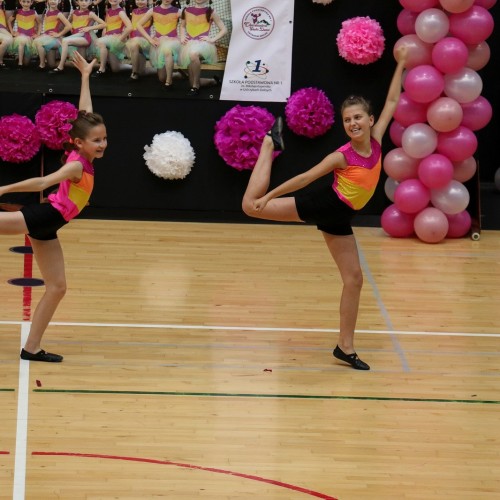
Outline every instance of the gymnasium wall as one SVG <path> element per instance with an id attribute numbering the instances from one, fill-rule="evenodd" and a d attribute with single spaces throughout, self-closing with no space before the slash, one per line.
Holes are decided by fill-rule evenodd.
<path id="1" fill-rule="evenodd" d="M 241 211 L 240 203 L 251 172 L 240 172 L 226 165 L 215 149 L 213 139 L 215 123 L 237 102 L 185 98 L 109 97 L 95 96 L 94 108 L 104 116 L 107 124 L 109 145 L 104 158 L 95 162 L 96 186 L 84 217 L 113 218 L 227 221 L 244 221 L 249 220 Z M 292 92 L 301 88 L 313 86 L 325 91 L 334 105 L 336 113 L 333 128 L 321 138 L 309 139 L 297 136 L 288 130 L 284 131 L 287 149 L 275 163 L 271 185 L 279 183 L 313 165 L 346 140 L 337 110 L 347 94 L 362 94 L 373 102 L 376 112 L 382 107 L 395 64 L 391 50 L 399 35 L 395 21 L 402 7 L 397 0 L 358 0 L 354 2 L 338 0 L 327 6 L 313 4 L 311 0 L 295 0 L 295 11 L 292 81 Z M 363 66 L 349 64 L 338 56 L 335 39 L 343 20 L 356 16 L 369 16 L 381 23 L 386 39 L 386 49 L 382 58 L 375 63 Z M 143 158 L 144 146 L 151 144 L 154 135 L 168 130 L 179 131 L 189 139 L 196 155 L 195 164 L 190 174 L 183 180 L 168 181 L 155 177 L 148 169 Z M 483 94 L 494 107 L 494 118 L 486 128 L 478 132 L 479 146 L 476 157 L 481 165 L 481 181 L 492 182 L 495 171 L 500 165 L 492 148 L 500 136 L 498 120 L 498 78 L 493 75 L 498 63 L 498 28 L 488 41 L 492 52 L 490 63 L 480 72 L 484 85 Z M 15 89 L 4 89 L 0 83 L 0 116 L 15 112 L 32 117 L 46 99 L 62 98 L 77 103 L 77 96 L 15 93 Z M 356 220 L 359 225 L 378 223 L 378 217 L 389 202 L 383 192 L 383 178 L 374 197 Z M 9 165 L 0 163 L 0 183 L 10 182 L 20 177 L 34 175 L 42 159 L 39 154 L 29 165 Z M 46 151 L 43 159 L 44 171 L 48 172 L 59 165 L 60 152 Z M 261 105 L 276 115 L 283 114 L 285 103 L 246 103 L 241 105 Z M 25 203 L 30 195 L 11 195 L 10 200 Z M 394 147 L 387 135 L 383 147 L 386 152 Z M 499 5 L 490 10 L 496 18 Z M 330 181 L 322 178 L 318 183 Z"/>

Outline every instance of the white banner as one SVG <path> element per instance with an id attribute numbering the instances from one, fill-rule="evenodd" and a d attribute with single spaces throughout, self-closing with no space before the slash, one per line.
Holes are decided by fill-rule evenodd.
<path id="1" fill-rule="evenodd" d="M 228 53 L 220 100 L 285 102 L 290 95 L 292 55 L 294 0 L 231 0 L 231 13 L 233 28 Z"/>

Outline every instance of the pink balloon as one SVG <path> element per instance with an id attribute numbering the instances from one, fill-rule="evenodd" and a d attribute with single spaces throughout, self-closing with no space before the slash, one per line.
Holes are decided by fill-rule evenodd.
<path id="1" fill-rule="evenodd" d="M 460 13 L 465 11 L 470 8 L 474 4 L 474 0 L 439 0 L 439 2 L 444 9 L 451 13 Z"/>
<path id="2" fill-rule="evenodd" d="M 466 66 L 476 71 L 481 70 L 489 62 L 491 54 L 490 48 L 487 42 L 484 41 L 476 45 L 468 46 L 469 55 L 467 61 Z"/>
<path id="3" fill-rule="evenodd" d="M 405 8 L 413 12 L 420 12 L 426 9 L 434 7 L 438 4 L 438 0 L 399 0 L 401 5 Z"/>
<path id="4" fill-rule="evenodd" d="M 469 129 L 460 125 L 454 131 L 438 133 L 437 142 L 437 152 L 446 156 L 453 162 L 460 162 L 471 156 L 476 152 L 478 143 L 476 135 Z"/>
<path id="5" fill-rule="evenodd" d="M 397 208 L 396 205 L 392 204 L 383 211 L 381 218 L 381 223 L 382 227 L 387 234 L 392 237 L 404 238 L 411 236 L 414 232 L 414 215 L 404 213 Z"/>
<path id="6" fill-rule="evenodd" d="M 428 106 L 426 117 L 429 125 L 439 132 L 446 132 L 456 129 L 461 123 L 463 118 L 463 114 L 462 106 L 454 99 L 447 97 L 440 97 Z"/>
<path id="7" fill-rule="evenodd" d="M 474 4 L 483 7 L 487 9 L 491 9 L 497 2 L 497 0 L 475 0 Z"/>
<path id="8" fill-rule="evenodd" d="M 491 120 L 493 113 L 492 107 L 488 100 L 482 96 L 480 96 L 472 102 L 462 104 L 463 112 L 463 116 L 462 125 L 474 131 L 484 128 Z"/>
<path id="9" fill-rule="evenodd" d="M 407 9 L 403 9 L 399 14 L 397 18 L 397 26 L 398 30 L 402 35 L 413 34 L 415 33 L 415 21 L 419 13 L 412 12 Z"/>
<path id="10" fill-rule="evenodd" d="M 451 180 L 449 184 L 439 189 L 431 189 L 431 199 L 432 205 L 440 210 L 444 213 L 450 215 L 456 214 L 466 209 L 470 200 L 470 196 L 466 187 L 461 183 L 455 180 Z"/>
<path id="11" fill-rule="evenodd" d="M 434 152 L 438 143 L 438 135 L 429 125 L 422 123 L 413 124 L 406 128 L 402 137 L 402 147 L 409 156 L 420 159 L 425 157 Z"/>
<path id="12" fill-rule="evenodd" d="M 402 148 L 396 148 L 387 153 L 383 161 L 383 168 L 387 175 L 397 181 L 401 181 L 417 177 L 419 160 L 408 156 Z"/>
<path id="13" fill-rule="evenodd" d="M 401 147 L 402 145 L 402 135 L 405 129 L 405 127 L 395 120 L 393 120 L 389 128 L 389 135 L 391 140 L 396 147 Z"/>
<path id="14" fill-rule="evenodd" d="M 492 34 L 494 27 L 494 21 L 493 17 L 489 11 L 483 7 L 475 5 L 466 11 L 458 14 L 451 14 L 449 17 L 449 31 L 451 35 L 460 39 L 468 45 L 476 45 L 486 40 Z"/>
<path id="15" fill-rule="evenodd" d="M 397 187 L 394 194 L 394 202 L 398 209 L 406 213 L 411 214 L 417 213 L 427 206 L 428 206 L 430 199 L 430 191 L 419 179 L 409 179 L 401 182 Z"/>
<path id="16" fill-rule="evenodd" d="M 393 51 L 394 57 L 400 46 L 405 46 L 407 49 L 407 56 L 405 64 L 406 68 L 410 69 L 416 66 L 428 64 L 432 64 L 432 51 L 433 45 L 424 42 L 415 34 L 408 34 L 396 41 Z"/>
<path id="17" fill-rule="evenodd" d="M 434 100 L 441 95 L 445 87 L 445 80 L 440 72 L 433 65 L 420 65 L 409 70 L 404 81 L 404 88 L 411 99 L 416 102 L 421 103 L 428 103 Z"/>
<path id="18" fill-rule="evenodd" d="M 477 72 L 469 68 L 465 67 L 455 73 L 448 74 L 444 76 L 444 92 L 447 96 L 452 98 L 461 103 L 466 103 L 474 101 L 480 95 L 483 88 L 483 83 L 481 78 Z"/>
<path id="19" fill-rule="evenodd" d="M 407 126 L 416 123 L 425 122 L 427 115 L 427 105 L 424 103 L 417 103 L 410 98 L 406 92 L 402 92 L 399 99 L 397 106 L 394 113 L 394 119 L 404 126 Z"/>
<path id="20" fill-rule="evenodd" d="M 435 8 L 431 8 L 420 12 L 415 22 L 415 32 L 421 40 L 427 43 L 434 43 L 441 39 L 448 34 L 449 28 L 449 19 L 446 13 L 439 9 Z"/>
<path id="21" fill-rule="evenodd" d="M 420 212 L 415 218 L 414 225 L 415 232 L 419 239 L 427 243 L 437 243 L 441 241 L 445 238 L 449 228 L 449 224 L 446 215 L 436 208 L 428 207 Z"/>
<path id="22" fill-rule="evenodd" d="M 445 37 L 438 41 L 435 45 L 432 51 L 432 62 L 437 69 L 443 73 L 453 73 L 458 71 L 466 65 L 469 54 L 467 46 L 460 39 L 453 37 Z"/>
<path id="23" fill-rule="evenodd" d="M 453 215 L 446 215 L 449 223 L 449 228 L 446 237 L 451 238 L 459 238 L 465 236 L 469 231 L 471 227 L 471 217 L 469 213 L 465 210 Z"/>
<path id="24" fill-rule="evenodd" d="M 453 179 L 463 183 L 471 179 L 475 175 L 477 168 L 477 164 L 475 158 L 471 156 L 462 161 L 458 162 L 453 162 L 454 170 Z"/>
<path id="25" fill-rule="evenodd" d="M 453 173 L 454 171 L 452 162 L 445 156 L 440 154 L 431 154 L 421 161 L 418 167 L 418 176 L 419 178 L 425 186 L 431 189 L 437 189 L 442 188 L 448 184 L 453 178 Z"/>

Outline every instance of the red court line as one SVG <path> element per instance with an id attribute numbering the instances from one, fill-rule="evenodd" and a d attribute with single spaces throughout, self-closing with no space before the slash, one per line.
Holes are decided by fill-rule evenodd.
<path id="1" fill-rule="evenodd" d="M 1 451 L 0 449 L 0 455 L 8 455 L 11 453 L 8 451 Z"/>
<path id="2" fill-rule="evenodd" d="M 32 291 L 32 287 L 26 285 L 23 289 L 23 321 L 30 321 L 31 317 Z M 24 256 L 24 271 L 23 278 L 32 278 L 33 266 L 33 253 L 25 253 Z M 25 235 L 25 246 L 31 246 L 31 243 L 27 235 Z"/>
<path id="3" fill-rule="evenodd" d="M 206 467 L 183 463 L 169 461 L 144 458 L 96 454 L 75 453 L 63 452 L 35 452 L 31 455 L 42 456 L 60 456 L 105 459 L 129 461 L 173 466 L 215 473 L 228 475 L 265 483 L 271 484 L 276 486 L 303 493 L 307 495 L 325 500 L 339 500 L 334 497 L 318 492 L 298 486 L 283 482 L 265 478 L 258 476 L 245 474 L 222 469 Z"/>

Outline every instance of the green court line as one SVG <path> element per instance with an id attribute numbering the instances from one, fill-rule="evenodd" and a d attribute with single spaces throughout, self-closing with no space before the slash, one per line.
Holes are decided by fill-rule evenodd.
<path id="1" fill-rule="evenodd" d="M 143 391 L 96 390 L 44 389 L 33 389 L 33 392 L 44 393 L 90 394 L 107 394 L 130 395 L 147 395 L 202 397 L 223 397 L 285 399 L 336 400 L 386 401 L 401 402 L 419 402 L 442 403 L 490 404 L 500 404 L 500 401 L 494 400 L 443 399 L 439 398 L 381 397 L 357 396 L 317 395 L 262 394 L 242 393 L 221 393 L 199 392 Z"/>
<path id="2" fill-rule="evenodd" d="M 0 388 L 0 392 L 15 392 L 15 389 L 5 388 Z"/>

